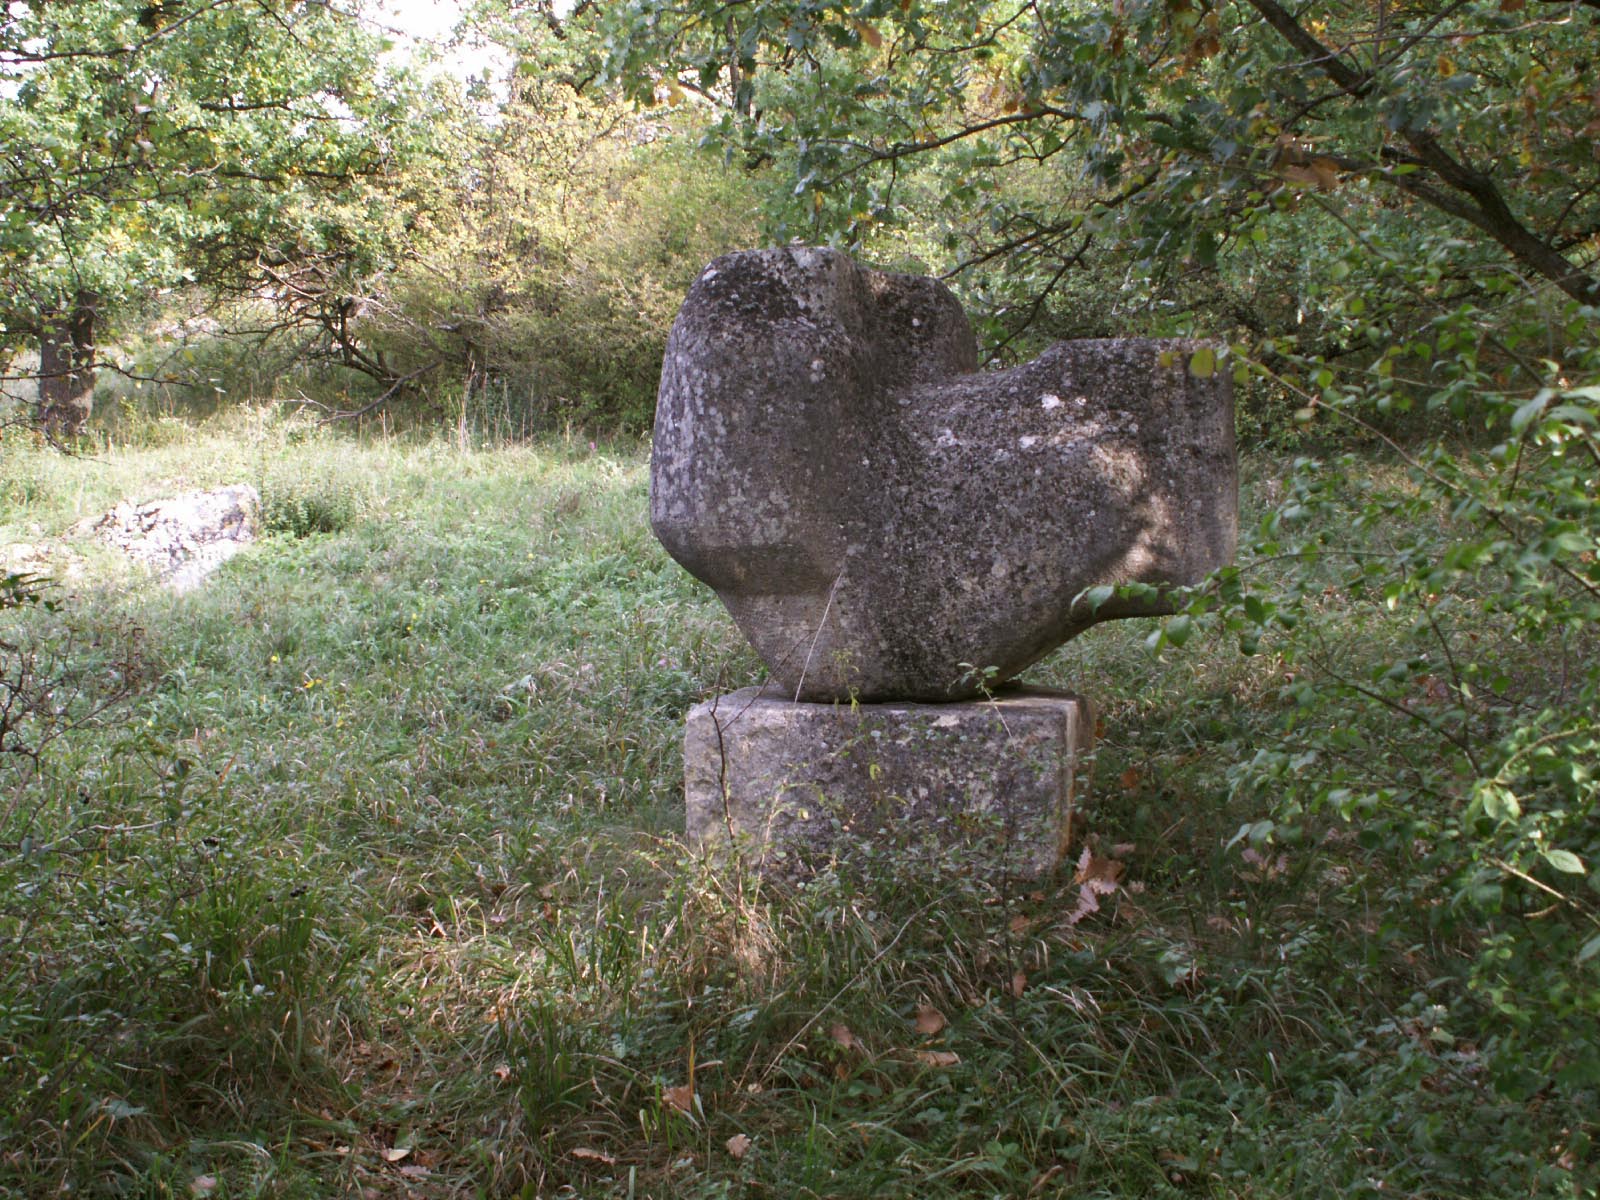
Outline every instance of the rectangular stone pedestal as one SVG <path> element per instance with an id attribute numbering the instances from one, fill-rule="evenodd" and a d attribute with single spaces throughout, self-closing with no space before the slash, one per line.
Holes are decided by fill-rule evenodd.
<path id="1" fill-rule="evenodd" d="M 787 868 L 868 854 L 926 855 L 1020 875 L 1036 875 L 1053 868 L 1066 848 L 1076 779 L 1092 745 L 1093 723 L 1088 703 L 1070 694 L 1030 688 L 1010 689 L 989 700 L 934 705 L 913 703 L 843 704 L 798 703 L 752 687 L 704 702 L 689 713 L 685 738 L 687 832 L 691 844 L 713 854 L 733 850 L 750 865 Z"/>

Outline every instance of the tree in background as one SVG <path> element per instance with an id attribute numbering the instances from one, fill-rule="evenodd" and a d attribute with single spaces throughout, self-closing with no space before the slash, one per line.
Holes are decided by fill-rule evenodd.
<path id="1" fill-rule="evenodd" d="M 292 320 L 311 320 L 336 333 L 349 314 L 349 281 L 377 267 L 389 252 L 400 214 L 383 186 L 428 147 L 419 96 L 409 84 L 378 67 L 379 42 L 348 14 L 320 0 L 75 0 L 71 3 L 7 0 L 0 9 L 0 178 L 0 364 L 30 344 L 38 349 L 39 420 L 51 432 L 75 433 L 91 415 L 97 348 L 117 315 L 161 289 L 196 283 L 222 294 L 264 293 Z"/>
<path id="2" fill-rule="evenodd" d="M 495 33 L 519 49 L 522 63 L 491 123 L 464 123 L 456 146 L 463 170 L 427 210 L 418 212 L 406 259 L 373 286 L 355 331 L 372 353 L 447 402 L 461 422 L 469 410 L 517 433 L 562 420 L 632 432 L 650 425 L 666 336 L 682 296 L 707 260 L 758 238 L 759 202 L 748 177 L 693 144 L 705 121 L 697 110 L 634 107 L 582 86 L 571 72 L 583 60 L 539 22 L 530 29 L 503 25 Z"/>

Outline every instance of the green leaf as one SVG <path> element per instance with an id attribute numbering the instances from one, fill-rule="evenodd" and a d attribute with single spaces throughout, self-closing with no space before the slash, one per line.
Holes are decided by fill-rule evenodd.
<path id="1" fill-rule="evenodd" d="M 1115 593 L 1115 587 L 1110 585 L 1100 585 L 1088 589 L 1081 595 L 1080 599 L 1089 606 L 1091 612 L 1097 612 Z"/>
<path id="2" fill-rule="evenodd" d="M 1548 389 L 1543 389 L 1534 397 L 1517 408 L 1511 419 L 1511 430 L 1514 435 L 1521 434 L 1540 414 L 1553 393 Z"/>
<path id="3" fill-rule="evenodd" d="M 1589 426 L 1595 426 L 1597 422 L 1596 414 L 1592 411 L 1578 406 L 1563 404 L 1551 409 L 1548 415 L 1551 420 L 1556 420 Z"/>
<path id="4" fill-rule="evenodd" d="M 1572 874 L 1585 874 L 1585 868 L 1580 858 L 1575 854 L 1567 850 L 1556 848 L 1549 848 L 1543 851 L 1543 856 L 1551 866 L 1560 871 Z"/>
<path id="5" fill-rule="evenodd" d="M 1521 816 L 1521 807 L 1515 795 L 1507 789 L 1496 785 L 1492 785 L 1484 789 L 1482 803 L 1485 814 L 1495 821 L 1513 820 Z"/>
<path id="6" fill-rule="evenodd" d="M 1216 366 L 1216 357 L 1215 350 L 1211 347 L 1201 347 L 1190 359 L 1188 366 L 1189 374 L 1196 378 L 1209 378 L 1214 374 Z"/>

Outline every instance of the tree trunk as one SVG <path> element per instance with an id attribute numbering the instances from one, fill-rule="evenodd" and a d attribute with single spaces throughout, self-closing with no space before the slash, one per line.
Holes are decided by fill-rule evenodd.
<path id="1" fill-rule="evenodd" d="M 38 405 L 38 423 L 48 434 L 75 436 L 91 417 L 95 374 L 95 341 L 98 295 L 81 290 L 73 298 L 71 307 L 54 315 L 41 330 Z"/>

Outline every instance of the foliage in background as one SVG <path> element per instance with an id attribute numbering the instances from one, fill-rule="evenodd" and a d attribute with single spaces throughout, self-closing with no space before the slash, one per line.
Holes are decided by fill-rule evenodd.
<path id="1" fill-rule="evenodd" d="M 267 299 L 273 323 L 336 334 L 357 280 L 385 263 L 402 219 L 391 179 L 430 151 L 431 112 L 423 93 L 402 75 L 378 67 L 379 41 L 331 5 L 283 0 L 225 0 L 193 5 L 122 0 L 89 0 L 71 4 L 5 4 L 0 11 L 0 215 L 0 366 L 6 375 L 19 349 L 35 346 L 39 418 L 52 429 L 75 433 L 90 416 L 99 347 L 119 318 L 158 291 L 195 283 L 222 294 Z"/>
<path id="2" fill-rule="evenodd" d="M 689 285 L 707 260 L 757 239 L 756 202 L 746 179 L 692 148 L 680 115 L 631 111 L 630 107 L 581 97 L 569 85 L 519 75 L 494 127 L 480 131 L 465 177 L 418 233 L 415 254 L 385 281 L 383 294 L 364 317 L 361 334 L 406 370 L 428 370 L 435 400 L 448 396 L 464 410 L 503 398 L 513 434 L 573 421 L 591 428 L 638 430 L 650 425 L 666 332 Z"/>
<path id="3" fill-rule="evenodd" d="M 774 234 L 834 242 L 953 275 L 993 348 L 1028 353 L 1042 337 L 1120 332 L 1238 332 L 1253 342 L 1286 337 L 1327 358 L 1369 356 L 1372 343 L 1342 341 L 1339 322 L 1326 322 L 1324 297 L 1343 265 L 1347 231 L 1435 258 L 1441 274 L 1419 306 L 1424 319 L 1478 287 L 1484 269 L 1502 265 L 1573 300 L 1594 302 L 1600 230 L 1600 161 L 1593 153 L 1600 106 L 1588 66 L 1600 11 L 1583 3 L 1418 5 L 1400 11 L 1329 1 L 1290 14 L 1269 0 L 1214 5 L 1134 3 L 1105 7 L 964 0 L 961 4 L 751 4 L 730 13 L 711 3 L 638 0 L 603 10 L 602 68 L 643 98 L 669 87 L 699 88 L 722 103 L 721 139 L 731 152 L 788 168 Z"/>

